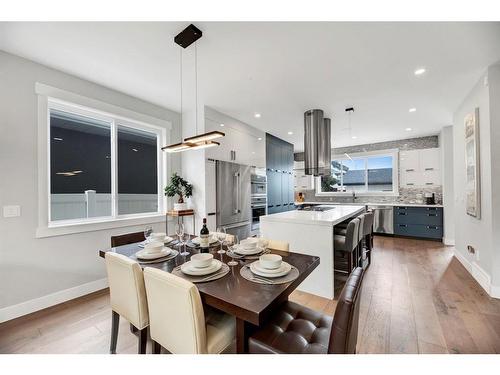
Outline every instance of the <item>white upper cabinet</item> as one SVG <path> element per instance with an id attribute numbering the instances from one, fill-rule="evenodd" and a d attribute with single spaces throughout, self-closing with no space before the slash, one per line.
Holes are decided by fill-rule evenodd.
<path id="1" fill-rule="evenodd" d="M 407 172 L 418 171 L 419 169 L 419 150 L 413 150 L 411 151 L 404 151 L 400 152 L 400 167 L 402 172 Z"/>
<path id="2" fill-rule="evenodd" d="M 427 171 L 440 170 L 440 148 L 432 148 L 430 149 L 424 149 L 419 151 L 420 157 L 420 169 L 423 171 Z"/>
<path id="3" fill-rule="evenodd" d="M 400 162 L 401 184 L 402 187 L 422 187 L 439 186 L 441 185 L 440 150 L 439 148 L 431 148 L 428 149 L 405 151 L 400 152 Z"/>
<path id="4" fill-rule="evenodd" d="M 229 117 L 214 111 L 209 111 L 210 115 L 217 118 L 205 118 L 205 132 L 217 130 L 225 133 L 225 137 L 215 140 L 221 144 L 219 146 L 206 149 L 206 157 L 212 159 L 226 161 L 264 168 L 266 167 L 266 160 L 265 133 Z M 225 125 L 222 128 L 221 123 Z"/>

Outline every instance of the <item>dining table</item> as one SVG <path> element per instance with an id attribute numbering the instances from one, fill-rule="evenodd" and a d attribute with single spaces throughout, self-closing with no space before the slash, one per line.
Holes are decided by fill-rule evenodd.
<path id="1" fill-rule="evenodd" d="M 320 257 L 291 252 L 271 250 L 271 253 L 281 255 L 283 259 L 298 270 L 298 277 L 289 283 L 272 285 L 253 282 L 244 278 L 240 273 L 241 268 L 247 266 L 255 260 L 238 259 L 237 265 L 231 266 L 228 274 L 216 280 L 195 284 L 199 291 L 203 304 L 219 310 L 235 317 L 236 323 L 236 353 L 246 353 L 248 349 L 248 339 L 254 330 L 266 323 L 276 310 L 301 283 L 320 263 Z M 172 259 L 158 263 L 146 264 L 139 263 L 142 268 L 149 267 L 160 269 L 166 272 L 171 272 L 177 267 L 190 259 L 191 255 L 199 253 L 201 249 L 191 246 L 185 246 L 189 254 L 184 256 L 180 254 Z M 99 250 L 99 256 L 103 258 L 107 252 L 113 252 L 127 256 L 137 260 L 134 255 L 142 249 L 140 242 Z M 209 247 L 209 252 L 213 254 L 215 258 L 226 264 L 233 259 L 226 253 L 220 254 L 216 252 L 221 249 L 219 245 Z M 177 249 L 179 245 L 174 243 L 171 247 Z M 227 251 L 227 246 L 223 246 Z"/>

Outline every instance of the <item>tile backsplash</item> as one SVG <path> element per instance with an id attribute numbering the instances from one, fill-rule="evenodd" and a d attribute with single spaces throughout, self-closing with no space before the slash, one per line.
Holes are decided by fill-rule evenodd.
<path id="1" fill-rule="evenodd" d="M 436 202 L 438 204 L 442 204 L 442 187 L 438 186 L 431 188 L 399 188 L 399 196 L 356 196 L 356 202 L 363 203 L 416 203 L 416 194 L 434 193 Z M 307 190 L 302 192 L 305 196 L 305 201 L 331 202 L 348 203 L 352 202 L 352 196 L 315 196 L 315 190 Z M 425 204 L 425 197 L 424 202 Z"/>

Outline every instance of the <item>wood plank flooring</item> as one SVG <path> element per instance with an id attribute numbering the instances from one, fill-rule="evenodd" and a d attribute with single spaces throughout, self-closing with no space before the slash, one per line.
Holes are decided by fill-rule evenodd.
<path id="1" fill-rule="evenodd" d="M 453 248 L 444 246 L 437 242 L 377 236 L 371 265 L 366 272 L 361 296 L 358 353 L 500 353 L 500 300 L 490 298 L 452 255 Z M 108 291 L 104 290 L 0 325 L 0 353 L 108 353 L 111 327 L 111 314 Z M 333 316 L 337 300 L 330 300 L 297 291 L 292 294 L 291 299 L 319 311 Z M 117 353 L 137 353 L 137 337 L 130 332 L 128 322 L 121 318 Z M 336 295 L 340 293 L 343 283 L 339 278 L 336 282 Z"/>

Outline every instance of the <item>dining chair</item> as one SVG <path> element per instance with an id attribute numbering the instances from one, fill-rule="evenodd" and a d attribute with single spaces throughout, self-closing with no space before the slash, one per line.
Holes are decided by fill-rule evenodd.
<path id="1" fill-rule="evenodd" d="M 289 250 L 289 243 L 284 241 L 273 240 L 269 240 L 268 245 L 267 247 L 272 250 L 275 250 L 288 252 Z"/>
<path id="2" fill-rule="evenodd" d="M 149 319 L 143 275 L 140 265 L 126 256 L 109 251 L 105 255 L 105 260 L 108 278 L 108 282 L 110 291 L 110 298 L 112 313 L 112 325 L 111 334 L 110 353 L 115 355 L 116 351 L 120 317 L 126 319 L 138 332 L 138 354 L 145 354 L 147 341 L 147 328 L 149 324 Z"/>
<path id="3" fill-rule="evenodd" d="M 353 268 L 355 263 L 355 259 L 357 259 L 357 250 L 359 242 L 359 236 L 360 218 L 353 218 L 349 223 L 346 229 L 346 234 L 344 235 L 334 234 L 334 249 L 335 255 L 340 255 L 334 259 L 334 264 L 337 265 L 342 262 L 339 261 L 345 259 L 347 260 L 347 270 L 343 270 L 337 267 L 333 271 L 350 274 Z"/>
<path id="4" fill-rule="evenodd" d="M 150 335 L 153 342 L 153 353 L 159 354 L 162 347 L 174 354 L 216 354 L 222 352 L 231 345 L 235 337 L 235 319 L 231 316 L 212 309 L 204 311 L 199 291 L 194 284 L 182 278 L 161 270 L 147 267 L 144 271 L 144 275 L 150 318 Z"/>
<path id="5" fill-rule="evenodd" d="M 111 237 L 111 247 L 115 247 L 144 241 L 145 240 L 144 233 L 142 232 L 136 232 L 134 233 L 130 233 L 122 235 L 114 236 Z"/>
<path id="6" fill-rule="evenodd" d="M 251 335 L 248 341 L 249 352 L 256 354 L 356 354 L 359 318 L 359 305 L 361 294 L 361 289 L 364 271 L 361 267 L 357 267 L 348 278 L 339 297 L 333 318 L 296 303 L 289 301 L 284 303 L 275 315 L 271 317 L 268 323 Z"/>
<path id="7" fill-rule="evenodd" d="M 263 238 L 259 238 L 259 246 L 262 246 L 264 242 L 267 242 L 267 248 L 271 250 L 275 250 L 288 252 L 289 250 L 289 243 L 284 241 L 272 240 L 267 239 Z"/>

